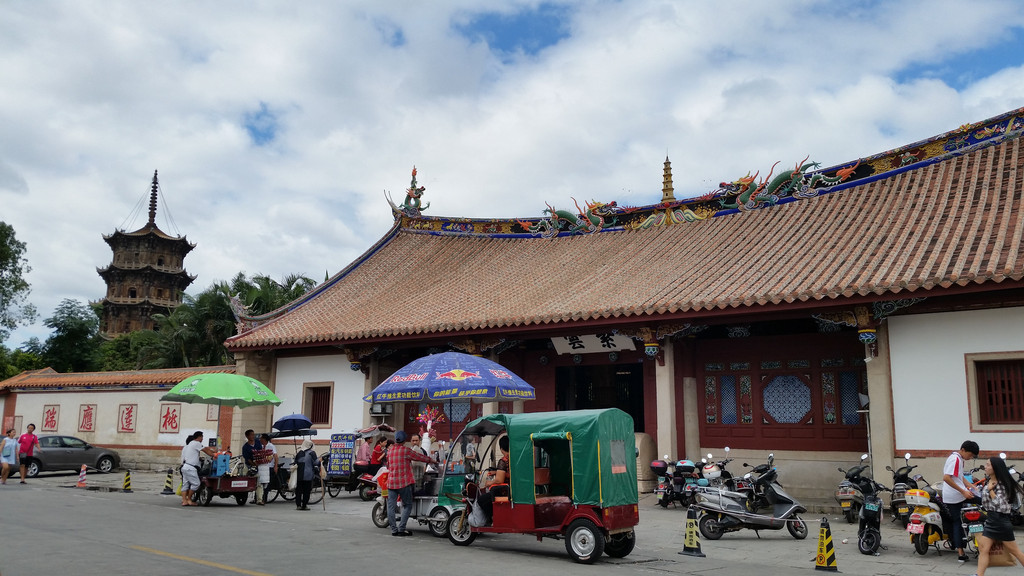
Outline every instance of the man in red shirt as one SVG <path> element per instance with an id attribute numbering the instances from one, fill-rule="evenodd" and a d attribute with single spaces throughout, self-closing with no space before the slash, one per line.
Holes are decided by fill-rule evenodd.
<path id="1" fill-rule="evenodd" d="M 395 436 L 395 444 L 388 449 L 387 456 L 388 477 L 386 485 L 388 489 L 387 511 L 389 524 L 393 536 L 409 536 L 413 533 L 405 528 L 414 504 L 413 491 L 415 481 L 411 464 L 413 460 L 430 463 L 434 460 L 426 455 L 414 451 L 404 445 L 408 435 L 403 431 L 398 431 Z M 400 521 L 396 523 L 395 514 L 399 496 L 403 503 Z"/>
<path id="2" fill-rule="evenodd" d="M 32 459 L 35 447 L 41 447 L 38 438 L 34 433 L 35 425 L 30 423 L 26 428 L 26 433 L 20 436 L 18 441 L 19 445 L 20 470 L 21 484 L 26 484 L 27 467 Z"/>

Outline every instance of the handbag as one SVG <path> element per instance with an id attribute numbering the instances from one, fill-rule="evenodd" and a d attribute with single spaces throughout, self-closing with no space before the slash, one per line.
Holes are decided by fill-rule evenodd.
<path id="1" fill-rule="evenodd" d="M 294 463 L 289 466 L 288 490 L 295 491 L 297 486 L 298 470 L 298 465 Z"/>
<path id="2" fill-rule="evenodd" d="M 1000 541 L 992 544 L 989 554 L 989 566 L 1015 566 L 1016 564 L 1014 557 L 1007 553 L 1004 546 Z"/>

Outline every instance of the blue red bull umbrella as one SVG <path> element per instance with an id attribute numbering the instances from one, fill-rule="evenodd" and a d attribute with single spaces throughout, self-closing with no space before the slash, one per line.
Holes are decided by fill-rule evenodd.
<path id="1" fill-rule="evenodd" d="M 445 352 L 420 358 L 411 362 L 387 378 L 368 395 L 363 400 L 370 403 L 407 402 L 439 402 L 459 400 L 469 400 L 477 403 L 520 400 L 533 400 L 535 396 L 534 388 L 522 379 L 496 362 L 481 357 L 455 352 Z"/>

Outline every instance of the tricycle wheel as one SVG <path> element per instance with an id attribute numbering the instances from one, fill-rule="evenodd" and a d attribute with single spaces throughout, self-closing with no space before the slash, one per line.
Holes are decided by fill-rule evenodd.
<path id="1" fill-rule="evenodd" d="M 448 529 L 448 523 L 450 516 L 448 509 L 442 506 L 436 506 L 430 513 L 428 521 L 428 529 L 433 536 L 441 538 L 445 537 Z"/>
<path id="2" fill-rule="evenodd" d="M 212 500 L 213 494 L 211 489 L 205 484 L 201 484 L 196 493 L 196 499 L 199 504 L 204 506 L 208 506 Z"/>
<path id="3" fill-rule="evenodd" d="M 359 486 L 358 493 L 362 501 L 371 501 L 379 495 L 377 489 L 373 486 L 366 484 Z"/>
<path id="4" fill-rule="evenodd" d="M 590 564 L 596 561 L 604 551 L 605 541 L 604 536 L 593 522 L 582 517 L 572 522 L 567 529 L 565 535 L 565 545 L 567 553 L 577 562 Z"/>
<path id="5" fill-rule="evenodd" d="M 808 534 L 808 526 L 799 516 L 795 516 L 787 520 L 787 528 L 791 535 L 796 539 L 801 540 L 806 538 Z"/>
<path id="6" fill-rule="evenodd" d="M 635 544 L 635 534 L 633 530 L 628 531 L 630 532 L 620 533 L 610 536 L 605 546 L 605 552 L 608 556 L 616 558 L 622 558 L 630 554 L 634 548 Z"/>
<path id="7" fill-rule="evenodd" d="M 291 501 L 295 499 L 296 495 L 296 491 L 292 490 L 288 490 L 284 488 L 279 489 L 279 493 L 283 499 L 287 501 Z"/>
<path id="8" fill-rule="evenodd" d="M 448 538 L 455 546 L 467 546 L 475 540 L 477 533 L 472 532 L 468 519 L 469 514 L 466 508 L 464 510 L 450 518 L 447 527 L 447 532 Z"/>
<path id="9" fill-rule="evenodd" d="M 238 506 L 242 506 L 247 503 L 249 492 L 244 492 L 235 494 L 235 499 Z"/>
<path id="10" fill-rule="evenodd" d="M 390 527 L 387 516 L 386 504 L 377 501 L 371 509 L 371 518 L 375 526 L 382 529 Z"/>
<path id="11" fill-rule="evenodd" d="M 698 522 L 698 528 L 701 534 L 705 539 L 712 540 L 717 540 L 721 538 L 723 533 L 717 518 L 710 514 L 702 514 Z"/>
<path id="12" fill-rule="evenodd" d="M 327 486 L 327 491 L 330 497 L 335 498 L 340 494 L 341 490 L 341 485 L 331 484 Z"/>

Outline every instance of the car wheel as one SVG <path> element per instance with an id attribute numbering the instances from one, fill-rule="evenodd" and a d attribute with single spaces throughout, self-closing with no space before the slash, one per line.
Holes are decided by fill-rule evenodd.
<path id="1" fill-rule="evenodd" d="M 787 521 L 787 528 L 790 533 L 795 539 L 802 540 L 806 538 L 808 534 L 808 526 L 799 516 L 795 516 Z"/>
<path id="2" fill-rule="evenodd" d="M 376 502 L 371 510 L 371 518 L 375 526 L 382 529 L 390 527 L 387 516 L 386 505 L 381 502 Z"/>
<path id="3" fill-rule="evenodd" d="M 448 539 L 456 546 L 467 546 L 475 540 L 477 533 L 472 531 L 468 520 L 469 512 L 466 509 L 451 517 L 448 523 L 447 530 Z"/>
<path id="4" fill-rule="evenodd" d="M 604 536 L 593 522 L 587 519 L 581 518 L 572 522 L 566 530 L 565 545 L 567 553 L 577 562 L 589 564 L 594 562 L 604 553 L 605 541 Z"/>
<path id="5" fill-rule="evenodd" d="M 436 506 L 430 513 L 428 521 L 428 528 L 431 534 L 442 539 L 446 535 L 448 528 L 448 523 L 450 516 L 449 512 L 446 507 Z"/>
<path id="6" fill-rule="evenodd" d="M 109 473 L 113 470 L 114 462 L 112 458 L 108 456 L 104 456 L 99 459 L 97 463 L 96 468 L 99 472 L 104 473 Z"/>
<path id="7" fill-rule="evenodd" d="M 41 463 L 37 460 L 33 459 L 29 461 L 29 462 L 26 468 L 27 477 L 34 478 L 38 475 L 41 470 Z"/>
<path id="8" fill-rule="evenodd" d="M 605 552 L 608 556 L 616 558 L 623 558 L 631 553 L 635 546 L 635 532 L 631 530 L 628 532 L 615 534 L 610 537 L 605 546 Z"/>
<path id="9" fill-rule="evenodd" d="M 723 534 L 723 532 L 717 519 L 713 516 L 709 514 L 703 514 L 698 521 L 698 528 L 702 536 L 703 537 L 708 540 L 717 540 L 721 538 Z"/>

